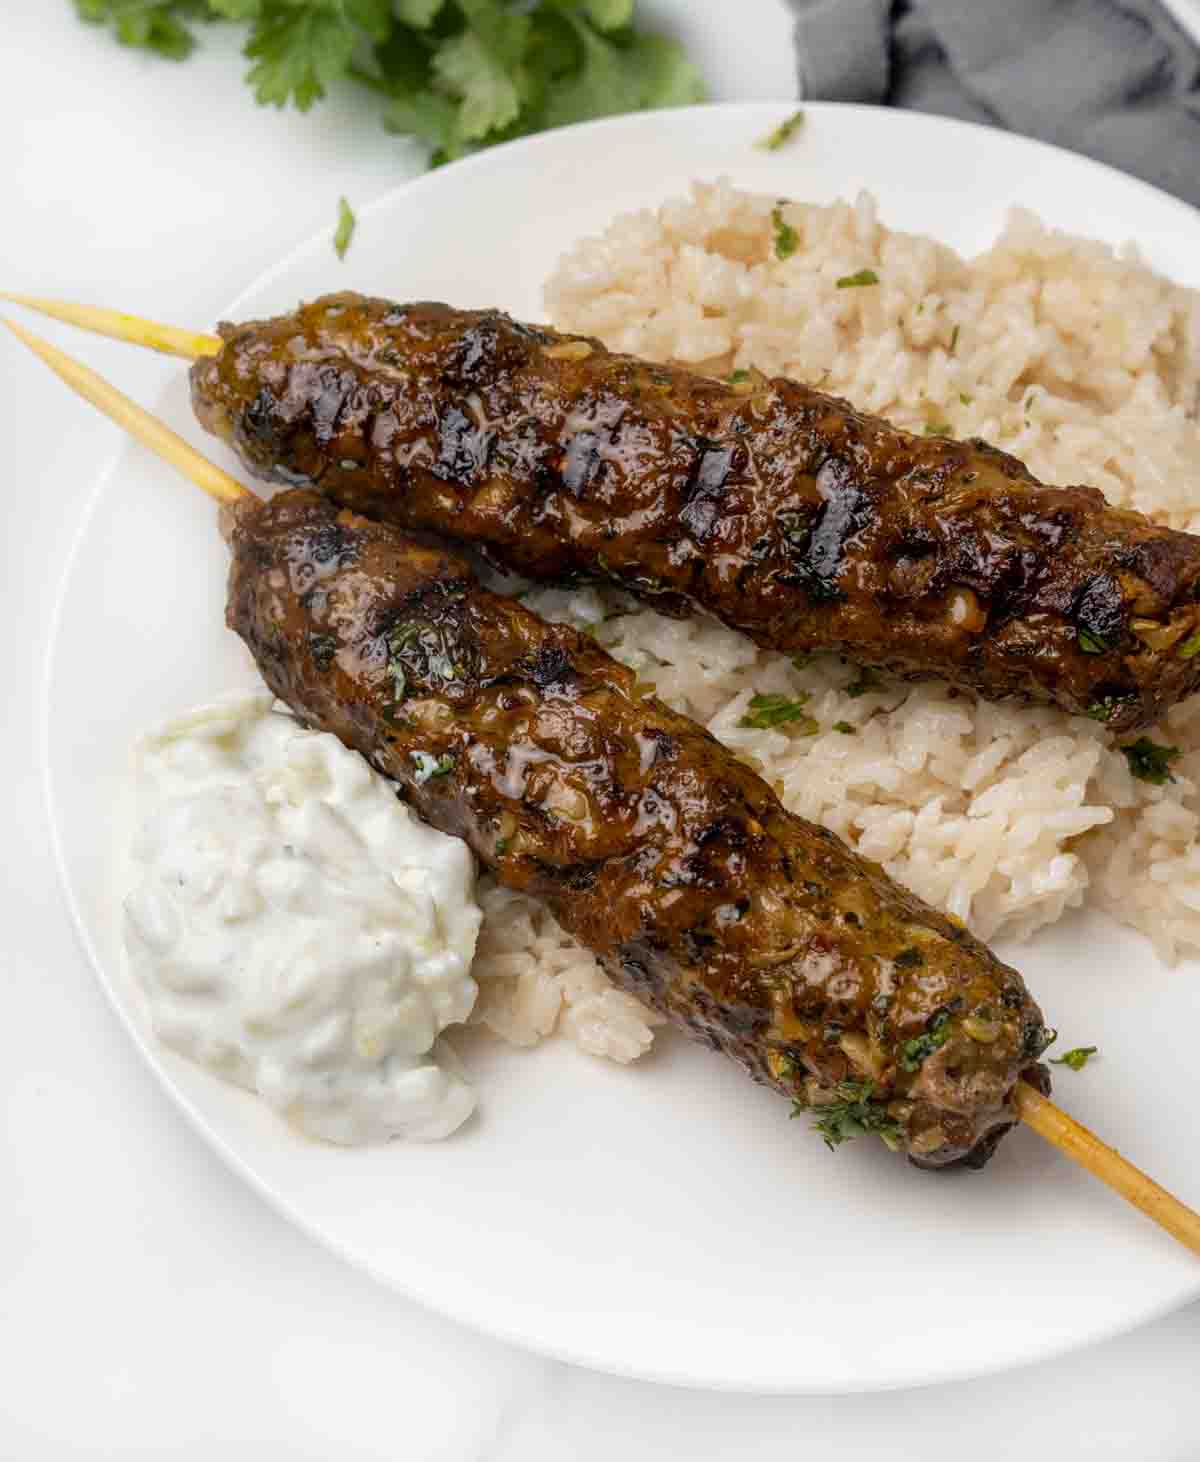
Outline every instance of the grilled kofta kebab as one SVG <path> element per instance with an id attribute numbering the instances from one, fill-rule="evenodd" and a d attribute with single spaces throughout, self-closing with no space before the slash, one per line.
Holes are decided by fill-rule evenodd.
<path id="1" fill-rule="evenodd" d="M 640 691 L 631 672 L 574 629 L 546 623 L 515 600 L 484 590 L 458 555 L 338 507 L 317 491 L 296 489 L 266 503 L 247 496 L 235 507 L 227 621 L 248 645 L 268 686 L 308 725 L 334 733 L 395 782 L 425 821 L 464 840 L 505 885 L 543 898 L 562 926 L 595 952 L 614 981 L 764 1082 L 813 1110 L 828 1140 L 871 1130 L 925 1166 L 983 1162 L 1016 1115 L 1007 1101 L 1019 1076 L 1049 1090 L 1037 1058 L 1052 1037 L 1020 977 L 959 925 L 930 908 L 828 831 L 787 812 L 765 782 L 697 724 Z"/>
<path id="2" fill-rule="evenodd" d="M 1020 696 L 1092 716 L 1119 732 L 1147 724 L 1200 685 L 1200 538 L 1156 525 L 1135 512 L 1110 508 L 1095 488 L 1043 486 L 1019 461 L 981 442 L 917 437 L 794 381 L 751 374 L 727 383 L 606 351 L 598 341 L 520 324 L 503 314 L 337 294 L 270 321 L 221 327 L 222 348 L 191 368 L 195 412 L 260 478 L 317 486 L 340 504 L 409 529 L 431 530 L 474 545 L 496 564 L 539 580 L 609 579 L 670 613 L 698 606 L 772 650 L 830 650 L 911 678 L 939 676 L 991 699 Z"/>
<path id="3" fill-rule="evenodd" d="M 1016 974 L 830 836 L 783 812 L 769 792 L 691 723 L 640 697 L 614 663 L 571 633 L 544 625 L 514 604 L 480 592 L 455 560 L 393 530 L 391 536 L 300 493 L 256 523 L 245 489 L 103 379 L 11 321 L 3 322 L 69 384 L 239 517 L 228 614 L 260 647 L 260 666 L 275 687 L 292 692 L 307 721 L 329 714 L 331 728 L 387 765 L 408 753 L 406 784 L 421 810 L 417 789 L 455 773 L 463 750 L 470 770 L 440 809 L 428 796 L 425 813 L 469 835 L 512 885 L 543 889 L 570 926 L 597 934 L 595 905 L 573 925 L 568 885 L 622 869 L 645 890 L 648 868 L 662 862 L 676 886 L 654 890 L 641 906 L 622 900 L 615 936 L 599 919 L 599 951 L 611 969 L 698 1035 L 737 1056 L 759 1077 L 794 1093 L 806 1068 L 803 1096 L 823 1109 L 819 1125 L 829 1144 L 871 1130 L 921 1164 L 983 1163 L 1013 1114 L 1200 1255 L 1200 1216 L 1047 1099 L 1046 1072 L 1032 1054 L 1049 1036 Z M 479 729 L 517 711 L 516 759 L 479 732 L 435 756 L 415 735 L 407 746 L 385 740 L 389 725 L 421 726 L 425 700 L 441 736 L 463 705 L 455 693 L 460 683 Z M 219 341 L 105 311 L 37 302 L 66 319 L 192 357 L 221 348 Z M 601 799 L 574 801 L 580 767 L 588 789 L 627 800 L 620 838 L 628 837 L 628 787 L 640 787 L 633 843 L 590 844 Z M 460 602 L 455 633 L 422 641 L 419 664 L 407 668 L 399 652 L 422 638 L 431 602 Z M 697 736 L 713 758 L 679 765 L 668 802 L 648 777 L 691 738 Z M 713 952 L 756 906 L 762 941 L 725 961 Z M 523 849 L 533 862 L 519 873 L 502 865 L 527 813 L 542 837 Z M 691 889 L 698 890 L 699 922 L 717 926 L 710 945 L 673 907 Z M 970 1064 L 929 1064 L 956 1035 L 997 1049 L 991 1056 L 959 1043 Z M 578 846 L 554 814 L 568 806 L 592 819 Z M 897 1025 L 920 1018 L 922 1002 L 939 991 L 947 994 L 916 1035 L 902 1039 Z M 337 662 L 347 701 L 312 690 Z M 721 878 L 736 888 L 754 864 L 760 880 L 733 899 L 721 898 Z M 716 837 L 696 838 L 706 806 L 718 813 Z M 803 881 L 807 919 L 790 894 L 805 866 L 818 876 Z M 494 831 L 475 809 L 494 795 L 500 799 Z M 875 946 L 842 942 L 844 929 L 877 934 Z M 870 1076 L 837 1079 L 834 1045 L 847 1066 Z M 439 657 L 440 649 L 479 650 L 479 659 Z M 848 1020 L 829 1019 L 812 985 Z M 266 604 L 253 584 L 255 567 L 266 571 Z M 389 705 L 378 678 L 382 663 L 393 686 Z M 406 712 L 410 668 L 420 697 Z M 634 701 L 655 721 L 629 718 Z M 618 738 L 595 716 L 604 705 Z M 984 1000 L 966 1015 L 962 1008 L 976 991 Z M 374 531 L 369 549 L 349 537 Z M 505 679 L 516 704 L 495 694 Z M 314 635 L 304 616 L 324 622 Z M 596 865 L 574 854 L 599 852 Z M 419 609 L 416 635 L 405 627 Z"/>

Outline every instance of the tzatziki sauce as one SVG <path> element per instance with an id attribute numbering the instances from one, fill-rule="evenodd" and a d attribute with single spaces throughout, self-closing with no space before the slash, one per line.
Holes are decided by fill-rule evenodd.
<path id="1" fill-rule="evenodd" d="M 241 693 L 183 714 L 141 739 L 136 749 L 138 824 L 131 852 L 134 883 L 125 903 L 125 942 L 131 969 L 146 995 L 154 1031 L 167 1046 L 256 1093 L 304 1133 L 337 1144 L 374 1143 L 397 1137 L 430 1140 L 447 1136 L 472 1113 L 476 1095 L 440 1033 L 470 1014 L 478 990 L 470 972 L 480 920 L 471 854 L 463 843 L 425 826 L 397 798 L 395 788 L 331 735 L 308 731 L 263 693 Z"/>

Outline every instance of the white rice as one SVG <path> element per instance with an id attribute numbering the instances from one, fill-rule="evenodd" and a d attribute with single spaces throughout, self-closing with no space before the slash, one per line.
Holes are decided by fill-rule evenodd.
<path id="1" fill-rule="evenodd" d="M 870 195 L 830 206 L 789 203 L 778 216 L 795 231 L 795 252 L 776 258 L 776 201 L 718 182 L 649 212 L 618 217 L 602 237 L 582 241 L 562 261 L 546 290 L 549 313 L 559 328 L 596 335 L 612 348 L 721 375 L 752 365 L 819 386 L 910 429 L 947 428 L 958 437 L 979 435 L 1016 455 L 1049 484 L 1085 482 L 1173 527 L 1200 532 L 1200 297 L 1155 275 L 1135 253 L 1049 231 L 1031 214 L 1016 211 L 990 251 L 968 262 L 933 240 L 884 229 Z M 938 683 L 912 688 L 894 682 L 851 696 L 858 671 L 830 656 L 800 668 L 708 620 L 668 621 L 616 592 L 538 590 L 526 602 L 544 616 L 592 626 L 600 642 L 762 772 L 790 809 L 829 827 L 932 904 L 958 916 L 984 939 L 1022 940 L 1086 902 L 1143 932 L 1166 962 L 1200 949 L 1200 697 L 1172 710 L 1151 737 L 1180 748 L 1174 782 L 1160 788 L 1136 779 L 1101 725 L 1052 710 L 982 703 Z M 628 1061 L 649 1047 L 657 1018 L 611 987 L 595 962 L 531 902 L 492 888 L 475 973 L 483 979 L 479 1018 L 507 1040 L 533 1045 L 561 1022 L 588 1051 Z M 741 728 L 749 698 L 761 692 L 807 693 L 818 734 Z M 877 285 L 838 288 L 837 280 L 874 270 Z"/>

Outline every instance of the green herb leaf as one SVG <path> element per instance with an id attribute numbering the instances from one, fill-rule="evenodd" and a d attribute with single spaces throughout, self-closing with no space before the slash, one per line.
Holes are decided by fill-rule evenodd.
<path id="1" fill-rule="evenodd" d="M 927 436 L 948 436 L 952 434 L 952 429 L 950 425 L 946 423 L 927 423 L 924 428 L 924 434 Z"/>
<path id="2" fill-rule="evenodd" d="M 1178 650 L 1178 657 L 1186 660 L 1192 658 L 1200 652 L 1200 633 L 1183 641 Z"/>
<path id="3" fill-rule="evenodd" d="M 209 19 L 209 12 L 202 0 L 161 0 L 161 4 L 143 0 L 75 0 L 76 13 L 85 21 L 100 25 L 111 24 L 116 39 L 123 45 L 147 50 L 163 58 L 178 61 L 185 59 L 191 54 L 195 44 L 194 34 L 184 21 L 188 19 Z"/>
<path id="4" fill-rule="evenodd" d="M 900 1046 L 899 1063 L 903 1070 L 910 1073 L 918 1070 L 926 1059 L 946 1043 L 950 1034 L 950 1013 L 944 1010 L 935 1013 L 928 1022 L 925 1033 L 918 1037 L 907 1040 Z"/>
<path id="5" fill-rule="evenodd" d="M 841 720 L 834 723 L 833 730 L 844 735 L 853 735 L 857 734 L 857 728 L 851 723 L 845 720 Z"/>
<path id="6" fill-rule="evenodd" d="M 561 12 L 569 24 L 568 37 L 574 58 L 570 70 L 546 79 L 543 105 L 529 130 L 572 123 L 592 118 L 651 107 L 683 105 L 702 99 L 703 89 L 697 72 L 677 45 L 658 35 L 624 31 L 602 34 L 568 11 Z"/>
<path id="7" fill-rule="evenodd" d="M 804 734 L 814 734 L 818 728 L 816 723 L 803 709 L 810 697 L 805 691 L 798 696 L 794 698 L 781 694 L 756 694 L 750 699 L 748 712 L 739 720 L 739 726 L 752 729 L 767 729 L 786 723 L 804 723 L 797 728 Z"/>
<path id="8" fill-rule="evenodd" d="M 521 58 L 525 43 L 523 33 L 529 26 L 528 16 L 505 16 L 517 33 L 506 32 L 499 36 L 497 45 L 491 46 L 472 29 L 442 44 L 433 61 L 433 71 L 445 90 L 461 97 L 458 118 L 461 134 L 467 141 L 478 140 L 490 132 L 502 130 L 516 119 L 528 94 L 528 81 Z"/>
<path id="9" fill-rule="evenodd" d="M 1107 653 L 1112 647 L 1106 639 L 1081 628 L 1078 632 L 1078 644 L 1081 651 L 1086 654 L 1097 655 Z"/>
<path id="10" fill-rule="evenodd" d="M 1110 695 L 1089 704 L 1085 713 L 1090 718 L 1106 724 L 1128 700 L 1129 696 Z"/>
<path id="11" fill-rule="evenodd" d="M 393 98 L 384 113 L 384 124 L 388 131 L 413 136 L 431 146 L 434 165 L 453 160 L 463 155 L 467 145 L 459 129 L 459 109 L 456 103 L 428 88 L 418 88 L 408 93 Z"/>
<path id="12" fill-rule="evenodd" d="M 873 269 L 865 268 L 858 272 L 838 278 L 836 284 L 837 289 L 868 287 L 880 284 L 879 277 Z"/>
<path id="13" fill-rule="evenodd" d="M 774 231 L 774 252 L 778 259 L 785 260 L 793 255 L 799 246 L 798 231 L 783 219 L 782 204 L 774 208 L 771 215 Z"/>
<path id="14" fill-rule="evenodd" d="M 858 698 L 866 694 L 883 688 L 882 680 L 876 671 L 870 667 L 862 667 L 855 681 L 845 687 L 845 693 L 853 698 Z"/>
<path id="15" fill-rule="evenodd" d="M 186 57 L 194 47 L 193 19 L 249 22 L 245 54 L 252 63 L 247 78 L 260 104 L 306 110 L 323 97 L 334 78 L 346 77 L 382 97 L 385 125 L 429 144 L 433 166 L 471 150 L 556 125 L 634 109 L 685 104 L 704 98 L 700 77 L 677 42 L 635 28 L 635 0 L 75 0 L 75 9 L 83 20 L 109 27 L 120 41 L 176 60 Z"/>
<path id="16" fill-rule="evenodd" d="M 1135 742 L 1124 745 L 1119 748 L 1125 756 L 1133 776 L 1148 783 L 1162 785 L 1176 780 L 1170 771 L 1170 764 L 1182 754 L 1178 747 L 1159 744 L 1142 735 Z"/>
<path id="17" fill-rule="evenodd" d="M 346 199 L 342 196 L 339 200 L 338 213 L 338 220 L 333 241 L 335 251 L 339 259 L 344 259 L 353 236 L 356 225 L 356 218 Z"/>
<path id="18" fill-rule="evenodd" d="M 960 327 L 957 323 L 953 328 L 949 345 L 949 354 L 954 354 L 955 352 L 960 333 Z"/>
<path id="19" fill-rule="evenodd" d="M 412 751 L 409 755 L 415 766 L 414 779 L 417 785 L 422 785 L 432 779 L 448 775 L 454 769 L 454 757 L 448 754 L 437 757 L 421 751 Z"/>
<path id="20" fill-rule="evenodd" d="M 443 8 L 446 0 L 395 0 L 395 14 L 400 21 L 417 29 L 427 29 Z"/>
<path id="21" fill-rule="evenodd" d="M 243 54 L 254 63 L 246 76 L 258 103 L 282 108 L 291 101 L 302 113 L 325 94 L 328 83 L 347 70 L 358 38 L 355 28 L 343 11 L 274 5 L 256 18 Z"/>
<path id="22" fill-rule="evenodd" d="M 959 399 L 962 404 L 968 406 L 973 404 L 974 398 L 973 396 L 967 393 L 959 392 Z"/>
<path id="23" fill-rule="evenodd" d="M 773 151 L 778 149 L 787 143 L 797 132 L 804 123 L 804 110 L 797 110 L 769 133 L 755 144 L 758 148 Z"/>
<path id="24" fill-rule="evenodd" d="M 632 24 L 634 8 L 633 0 L 583 0 L 583 9 L 591 21 L 600 31 L 609 31 L 618 29 Z"/>
<path id="25" fill-rule="evenodd" d="M 734 384 L 738 384 L 747 381 L 750 377 L 750 372 L 746 369 L 736 369 L 726 377 L 727 382 Z"/>
<path id="26" fill-rule="evenodd" d="M 1080 1071 L 1086 1066 L 1090 1058 L 1098 1053 L 1098 1046 L 1085 1046 L 1071 1049 L 1058 1058 L 1050 1058 L 1050 1064 L 1060 1064 L 1068 1066 L 1072 1071 Z"/>
<path id="27" fill-rule="evenodd" d="M 885 1101 L 872 1101 L 874 1085 L 870 1080 L 847 1080 L 836 1084 L 834 1102 L 819 1106 L 819 1119 L 814 1123 L 813 1130 L 820 1134 L 831 1151 L 853 1137 L 875 1133 L 892 1150 L 898 1149 L 903 1137 L 903 1130 L 900 1124 L 888 1115 Z M 802 1102 L 795 1102 L 792 1114 L 793 1118 L 806 1110 Z"/>
<path id="28" fill-rule="evenodd" d="M 252 20 L 259 16 L 268 0 L 208 0 L 209 7 L 219 17 L 233 21 Z"/>

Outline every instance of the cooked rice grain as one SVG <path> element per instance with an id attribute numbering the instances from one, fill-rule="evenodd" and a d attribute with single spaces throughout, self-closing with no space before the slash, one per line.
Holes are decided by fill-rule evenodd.
<path id="1" fill-rule="evenodd" d="M 933 240 L 886 230 L 869 195 L 825 207 L 792 202 L 781 211 L 798 244 L 786 260 L 775 257 L 775 201 L 718 182 L 649 212 L 619 217 L 602 237 L 584 240 L 563 259 L 545 294 L 557 326 L 599 336 L 609 347 L 722 375 L 748 366 L 805 380 L 915 431 L 948 428 L 959 437 L 979 435 L 1018 456 L 1047 483 L 1094 483 L 1112 501 L 1188 531 L 1200 531 L 1200 297 L 1155 275 L 1135 253 L 1049 231 L 1032 215 L 1016 210 L 995 246 L 970 262 Z M 963 919 L 984 939 L 1022 940 L 1085 902 L 1144 932 L 1166 962 L 1200 949 L 1200 698 L 1172 710 L 1152 738 L 1181 748 L 1173 782 L 1159 788 L 1133 778 L 1124 756 L 1096 723 L 1047 709 L 980 703 L 939 683 L 912 688 L 890 681 L 856 695 L 858 671 L 830 656 L 799 669 L 707 619 L 667 620 L 616 592 L 537 590 L 526 602 L 545 616 L 585 626 L 674 706 L 699 719 L 767 778 L 790 809 L 829 827 L 931 903 Z M 474 972 L 483 979 L 479 1018 L 507 1039 L 531 1045 L 562 1021 L 587 1050 L 627 1061 L 649 1046 L 657 1018 L 610 986 L 595 961 L 534 904 L 493 888 Z M 751 695 L 807 693 L 817 735 L 740 726 Z M 878 285 L 837 286 L 867 269 Z"/>

